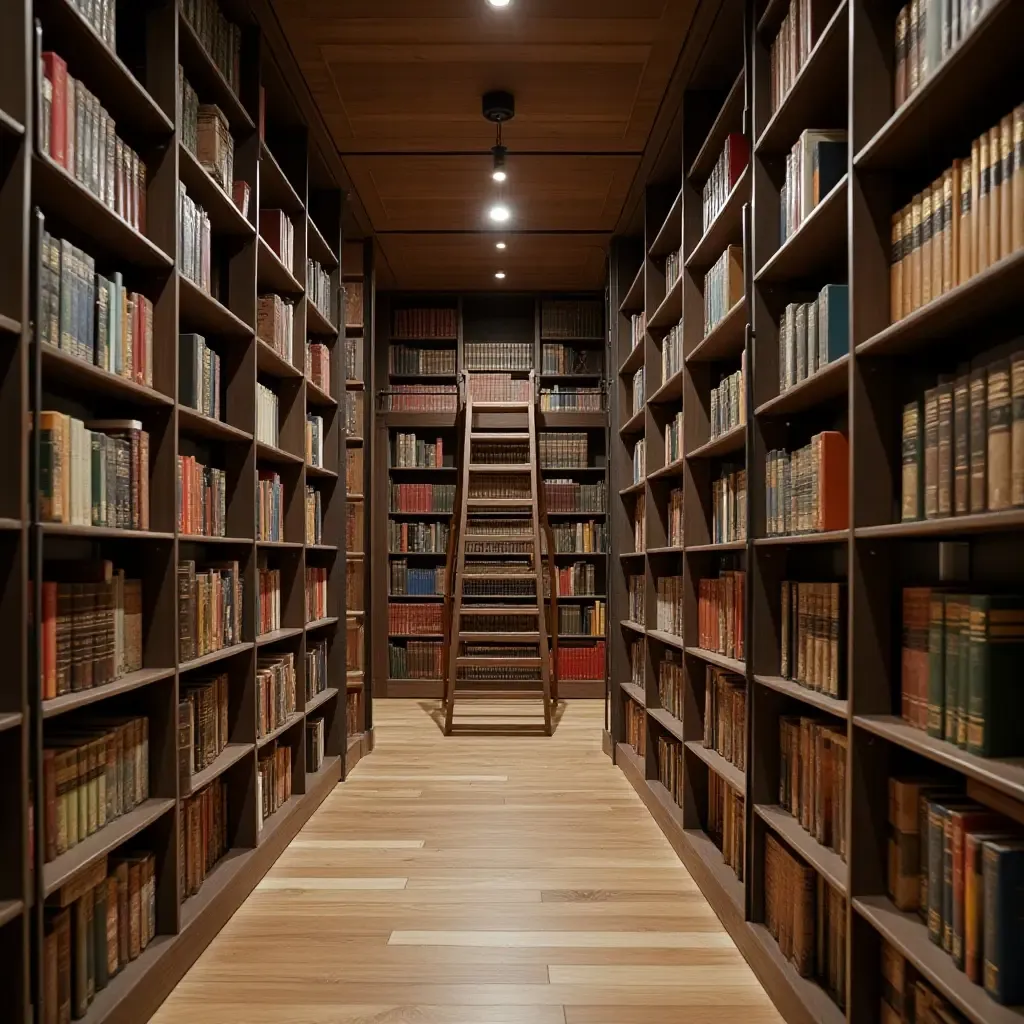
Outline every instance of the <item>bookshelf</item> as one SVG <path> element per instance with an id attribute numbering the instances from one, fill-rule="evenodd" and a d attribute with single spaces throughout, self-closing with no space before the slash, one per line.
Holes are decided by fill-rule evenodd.
<path id="1" fill-rule="evenodd" d="M 149 936 L 88 999 L 73 993 L 75 1017 L 90 1022 L 147 1019 L 333 787 L 373 745 L 367 674 L 352 710 L 341 696 L 350 621 L 365 616 L 368 579 L 352 568 L 367 551 L 343 548 L 348 508 L 368 492 L 369 455 L 349 471 L 348 452 L 369 446 L 369 408 L 341 397 L 372 386 L 372 377 L 344 378 L 347 337 L 358 339 L 360 369 L 369 363 L 373 318 L 372 247 L 342 240 L 348 228 L 339 164 L 321 126 L 309 124 L 293 91 L 298 69 L 261 29 L 262 5 L 230 4 L 231 29 L 218 61 L 183 3 L 117 5 L 117 26 L 95 23 L 69 0 L 4 4 L 0 27 L 10 45 L 0 75 L 0 214 L 5 250 L 0 296 L 0 421 L 26 442 L 10 446 L 0 517 L 0 600 L 9 668 L 0 691 L 0 817 L 0 935 L 11 1019 L 48 1019 L 54 996 L 47 982 L 63 917 L 58 904 L 101 889 L 118 872 L 150 893 Z M 116 751 L 123 790 L 62 835 L 56 827 L 55 764 L 76 779 Z M 70 81 L 111 144 L 109 192 L 98 165 L 70 163 L 53 131 L 52 103 L 68 103 Z M 219 123 L 197 150 L 194 117 L 199 104 L 217 104 L 224 119 L 201 106 L 197 117 Z M 210 847 L 194 857 L 199 812 L 211 815 Z M 359 316 L 344 318 L 345 297 L 359 283 Z M 114 126 L 126 157 L 114 188 Z M 121 752 L 129 744 L 139 751 L 130 774 Z M 39 100 L 42 76 L 60 87 Z M 247 184 L 247 203 L 231 193 L 239 180 Z M 132 152 L 145 168 L 145 188 L 132 165 Z M 288 300 L 268 309 L 266 295 Z"/>
<path id="2" fill-rule="evenodd" d="M 914 652 L 948 650 L 912 636 L 926 625 L 948 639 L 964 604 L 957 592 L 986 595 L 1019 588 L 1020 508 L 988 480 L 972 505 L 970 467 L 989 463 L 984 430 L 977 459 L 955 464 L 953 412 L 970 410 L 970 373 L 983 368 L 982 388 L 1020 346 L 1010 289 L 1020 284 L 1020 251 L 990 215 L 988 262 L 980 245 L 968 277 L 933 258 L 931 292 L 904 297 L 910 247 L 894 271 L 893 215 L 937 193 L 933 183 L 1022 100 L 1008 37 L 1020 25 L 1020 8 L 992 4 L 899 106 L 893 99 L 902 74 L 895 41 L 900 3 L 865 0 L 813 5 L 813 31 L 791 63 L 791 81 L 775 85 L 773 45 L 786 28 L 787 2 L 723 4 L 707 33 L 694 41 L 676 129 L 682 146 L 654 163 L 644 194 L 642 230 L 613 243 L 609 297 L 618 379 L 612 390 L 611 729 L 605 745 L 645 802 L 788 1021 L 882 1020 L 883 957 L 897 956 L 906 968 L 905 999 L 914 999 L 914 981 L 971 1024 L 1020 1019 L 1019 1008 L 1003 1005 L 959 969 L 897 886 L 918 886 L 917 870 L 893 877 L 890 844 L 925 840 L 890 823 L 891 785 L 923 777 L 1002 816 L 992 828 L 1012 828 L 1024 818 L 1018 756 L 986 757 L 949 739 L 963 717 L 956 702 L 915 690 Z M 795 897 L 795 886 L 810 885 L 829 928 L 821 938 L 835 953 L 829 971 L 778 944 L 780 903 Z M 793 723 L 803 720 L 836 786 L 828 825 L 801 816 L 801 791 L 783 766 L 792 764 Z M 787 205 L 787 164 L 804 131 L 846 132 L 846 153 L 818 151 L 830 170 L 806 207 Z M 715 219 L 702 216 L 702 189 L 731 132 L 743 133 L 750 158 L 727 184 Z M 705 330 L 705 274 L 728 245 L 742 245 L 737 291 L 728 291 L 712 330 Z M 662 355 L 676 306 L 664 266 L 681 238 L 682 373 L 662 373 Z M 950 471 L 943 478 L 903 416 L 917 402 L 923 419 L 930 403 L 950 450 Z M 721 466 L 744 471 L 739 531 L 721 530 Z M 819 504 L 790 508 L 771 498 L 780 481 L 799 489 L 816 469 L 822 480 Z M 721 381 L 742 368 L 745 420 L 721 423 Z M 658 583 L 681 575 L 672 626 L 658 619 Z M 666 428 L 681 407 L 684 457 L 677 464 L 666 455 Z M 804 646 L 789 631 L 802 620 L 826 644 Z M 682 528 L 671 537 L 673 487 L 681 487 Z M 645 369 L 643 407 L 634 404 L 634 374 Z M 719 642 L 730 621 L 744 648 Z M 638 440 L 646 444 L 642 472 L 633 458 Z M 711 618 L 701 614 L 701 597 L 715 602 Z M 745 572 L 740 588 L 721 577 Z M 818 349 L 799 343 L 814 330 Z M 996 468 L 1018 458 L 1013 445 Z"/>
<path id="3" fill-rule="evenodd" d="M 601 649 L 605 636 L 593 620 L 598 602 L 607 608 L 606 504 L 595 498 L 595 512 L 576 511 L 581 493 L 607 489 L 607 342 L 600 296 L 555 295 L 381 293 L 378 304 L 376 334 L 391 340 L 375 352 L 375 373 L 387 386 L 379 390 L 374 457 L 374 503 L 390 512 L 373 523 L 372 576 L 384 584 L 374 591 L 374 676 L 378 695 L 441 698 L 442 682 L 445 547 L 461 456 L 456 428 L 459 405 L 458 375 L 497 372 L 523 382 L 537 368 L 539 412 L 538 434 L 546 456 L 541 473 L 548 486 L 548 513 L 556 541 L 555 567 L 582 584 L 587 593 L 559 594 L 561 675 L 558 688 L 562 697 L 593 697 L 605 694 L 607 660 Z M 501 427 L 499 409 L 482 414 Z M 601 550 L 574 550 L 577 544 Z"/>

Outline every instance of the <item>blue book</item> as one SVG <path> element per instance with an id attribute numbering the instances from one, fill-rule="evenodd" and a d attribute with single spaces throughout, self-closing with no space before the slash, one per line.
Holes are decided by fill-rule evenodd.
<path id="1" fill-rule="evenodd" d="M 1024 944 L 1019 937 L 1024 926 L 1024 840 L 987 841 L 983 844 L 984 930 L 983 955 L 983 978 L 985 991 L 1001 1005 L 1017 1005 L 1024 1002 Z"/>
<path id="2" fill-rule="evenodd" d="M 849 309 L 848 286 L 844 284 L 827 284 L 820 292 L 818 298 L 817 324 L 818 344 L 818 367 L 837 360 L 849 352 Z"/>

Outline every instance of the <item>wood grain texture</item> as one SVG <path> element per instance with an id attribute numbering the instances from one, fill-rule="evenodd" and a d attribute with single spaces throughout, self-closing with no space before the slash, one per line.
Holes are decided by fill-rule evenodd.
<path id="1" fill-rule="evenodd" d="M 443 737 L 431 717 L 431 702 L 385 701 L 376 706 L 377 745 L 374 756 L 332 794 L 156 1014 L 155 1024 L 596 1024 L 726 1023 L 775 1024 L 780 1016 L 626 780 L 600 751 L 602 705 L 587 701 L 570 702 L 553 737 Z M 488 705 L 481 713 L 491 720 L 513 709 Z"/>

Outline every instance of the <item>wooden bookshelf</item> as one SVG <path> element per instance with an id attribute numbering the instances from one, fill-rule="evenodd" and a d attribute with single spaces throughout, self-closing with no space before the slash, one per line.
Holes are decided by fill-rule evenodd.
<path id="1" fill-rule="evenodd" d="M 10 437 L 32 435 L 7 453 L 7 485 L 0 500 L 0 607 L 8 669 L 0 690 L 0 818 L 0 940 L 11 1020 L 44 1019 L 43 958 L 47 897 L 105 857 L 144 849 L 156 854 L 156 938 L 96 995 L 82 1019 L 88 1023 L 147 1019 L 326 796 L 373 744 L 370 688 L 346 671 L 345 622 L 363 620 L 366 600 L 346 608 L 347 452 L 366 446 L 365 474 L 353 490 L 357 498 L 368 491 L 371 416 L 363 401 L 356 431 L 346 431 L 345 391 L 372 388 L 372 377 L 345 384 L 345 337 L 361 338 L 359 367 L 371 365 L 373 293 L 372 245 L 345 240 L 344 177 L 323 125 L 309 125 L 294 88 L 302 82 L 292 56 L 263 32 L 264 5 L 242 1 L 225 8 L 241 32 L 237 87 L 217 66 L 179 4 L 119 5 L 117 45 L 110 45 L 70 0 L 16 0 L 0 9 L 0 30 L 9 43 L 0 77 L 0 219 L 5 271 L 0 286 L 0 418 Z M 146 530 L 43 521 L 40 493 L 40 413 L 50 410 L 92 418 L 140 420 L 149 437 L 149 524 Z M 39 580 L 57 579 L 68 563 L 106 559 L 142 583 L 142 667 L 107 682 L 43 699 L 44 639 L 27 626 L 44 620 Z M 146 717 L 149 730 L 149 797 L 47 862 L 42 753 L 46 744 L 112 716 Z M 44 339 L 29 326 L 43 323 L 48 288 L 38 266 L 44 231 L 95 256 L 100 274 L 123 273 L 125 287 L 152 301 L 152 382 L 116 374 Z M 45 152 L 35 97 L 39 50 L 54 50 L 115 119 L 118 132 L 147 165 L 146 222 L 134 229 Z M 180 658 L 177 566 L 190 559 L 200 565 L 237 561 L 242 577 L 245 613 L 238 642 L 187 660 Z M 230 733 L 218 757 L 188 777 L 178 778 L 178 698 L 192 681 L 225 675 Z M 187 828 L 181 802 L 217 780 L 225 782 L 227 850 L 188 899 L 179 889 L 179 830 Z M 178 63 L 201 103 L 216 103 L 228 118 L 234 150 L 233 178 L 249 183 L 248 210 L 243 210 L 185 146 Z M 178 457 L 187 455 L 224 471 L 224 535 L 185 532 L 177 516 Z M 189 406 L 179 374 L 179 335 L 199 333 L 220 360 L 219 416 Z M 259 658 L 288 653 L 295 659 L 296 710 L 260 737 L 255 696 Z M 179 185 L 210 217 L 210 287 L 186 277 L 184 243 L 179 234 Z M 258 753 L 283 744 L 291 749 L 292 796 L 264 819 L 257 804 Z M 256 337 L 258 296 L 269 291 L 295 300 L 291 335 L 278 350 Z M 278 535 L 261 537 L 254 500 L 260 470 L 276 470 L 284 487 Z M 259 634 L 257 567 L 264 564 L 281 572 L 280 628 Z M 294 230 L 294 249 L 285 263 L 260 231 L 262 211 L 284 208 Z M 278 396 L 275 444 L 256 438 L 256 381 Z M 326 608 L 305 611 L 306 569 L 326 570 Z M 306 654 L 325 643 L 325 688 L 306 694 Z M 305 721 L 324 720 L 324 760 L 308 772 Z M 345 289 L 358 280 L 363 288 L 359 332 L 344 324 Z M 306 361 L 307 340 L 322 344 L 330 382 L 314 383 Z M 311 460 L 305 441 L 307 414 L 322 416 L 323 459 Z M 321 536 L 306 536 L 305 487 L 320 493 Z M 327 274 L 314 305 L 307 256 Z M 356 730 L 347 729 L 346 698 L 357 702 Z M 30 804 L 35 806 L 34 862 L 30 862 Z"/>
<path id="2" fill-rule="evenodd" d="M 380 582 L 373 599 L 375 684 L 378 695 L 433 698 L 441 696 L 440 668 L 405 666 L 419 678 L 396 678 L 391 668 L 401 671 L 403 652 L 420 639 L 443 650 L 443 634 L 431 629 L 426 634 L 391 629 L 389 616 L 408 604 L 440 605 L 443 600 L 444 545 L 429 551 L 402 551 L 388 530 L 450 529 L 451 514 L 445 510 L 413 512 L 394 507 L 392 485 L 449 486 L 453 495 L 462 456 L 455 427 L 459 398 L 457 382 L 462 371 L 480 372 L 467 356 L 466 343 L 520 343 L 529 356 L 529 367 L 511 371 L 512 378 L 526 378 L 530 368 L 538 367 L 539 433 L 584 433 L 588 446 L 588 466 L 562 469 L 542 467 L 543 478 L 607 485 L 608 446 L 606 389 L 607 347 L 601 303 L 595 308 L 600 321 L 577 329 L 567 320 L 559 332 L 545 331 L 545 309 L 561 301 L 600 303 L 599 296 L 389 293 L 379 295 L 376 335 L 391 339 L 375 351 L 375 373 L 386 385 L 377 398 L 372 505 L 389 509 L 388 518 L 375 517 L 371 554 L 372 576 Z M 575 606 L 603 600 L 607 612 L 608 545 L 596 552 L 555 552 L 556 569 L 578 561 L 595 567 L 595 594 L 559 599 Z M 396 455 L 400 436 L 443 448 L 442 465 L 405 465 L 413 460 Z M 608 673 L 603 669 L 592 678 L 559 679 L 559 694 L 564 697 L 603 697 Z M 414 594 L 390 593 L 392 569 L 403 563 L 429 588 L 429 573 L 435 573 L 434 593 Z M 556 534 L 583 521 L 603 527 L 606 512 L 554 512 L 548 512 Z M 544 344 L 559 344 L 576 353 L 570 362 L 543 364 Z M 604 636 L 560 635 L 560 648 L 593 648 Z M 498 406 L 482 413 L 488 426 L 501 427 L 502 409 Z M 578 398 L 563 395 L 577 389 L 588 392 Z"/>

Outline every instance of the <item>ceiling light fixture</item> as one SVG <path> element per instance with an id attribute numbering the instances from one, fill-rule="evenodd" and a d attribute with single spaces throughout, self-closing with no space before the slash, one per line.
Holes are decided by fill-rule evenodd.
<path id="1" fill-rule="evenodd" d="M 491 149 L 493 160 L 492 179 L 499 184 L 505 182 L 508 176 L 506 165 L 508 151 L 502 140 L 502 124 L 515 118 L 515 105 L 514 96 L 507 91 L 497 90 L 486 93 L 483 97 L 482 111 L 485 118 L 496 125 L 496 143 Z"/>
<path id="2" fill-rule="evenodd" d="M 496 243 L 496 247 L 498 250 L 502 250 L 506 249 L 506 244 L 503 240 Z"/>
<path id="3" fill-rule="evenodd" d="M 489 3 L 492 7 L 499 8 L 509 7 L 511 0 L 488 0 Z"/>
<path id="4" fill-rule="evenodd" d="M 492 178 L 495 182 L 502 183 L 507 179 L 507 173 L 505 169 L 507 149 L 499 143 L 492 148 L 493 160 L 493 165 Z M 501 135 L 501 129 L 499 123 L 498 130 L 498 138 L 500 141 Z"/>
<path id="5" fill-rule="evenodd" d="M 489 213 L 490 219 L 498 223 L 503 223 L 508 221 L 511 216 L 511 212 L 506 204 L 501 203 L 497 203 L 490 208 Z"/>
<path id="6" fill-rule="evenodd" d="M 495 273 L 495 277 L 500 280 L 505 279 L 506 275 L 504 271 L 499 271 Z"/>

